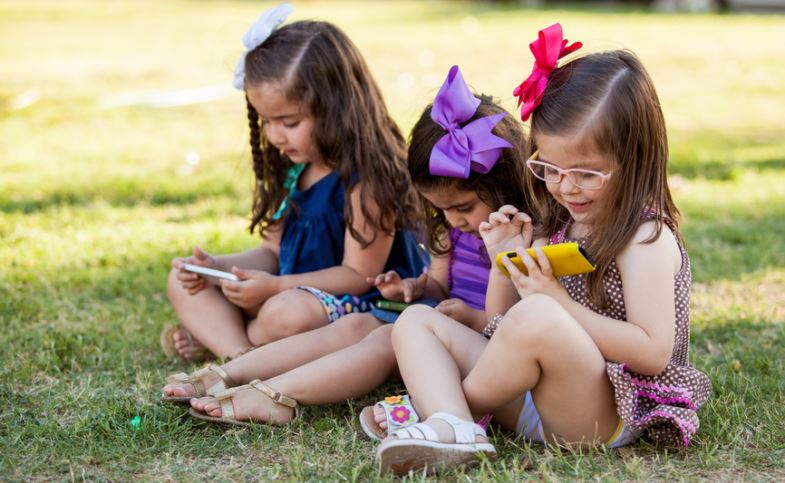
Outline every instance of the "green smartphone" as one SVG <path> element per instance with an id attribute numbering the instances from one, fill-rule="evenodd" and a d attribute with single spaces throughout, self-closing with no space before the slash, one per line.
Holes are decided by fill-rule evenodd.
<path id="1" fill-rule="evenodd" d="M 377 308 L 383 310 L 387 310 L 397 312 L 401 312 L 411 305 L 403 302 L 398 302 L 386 300 L 379 300 L 375 303 Z"/>

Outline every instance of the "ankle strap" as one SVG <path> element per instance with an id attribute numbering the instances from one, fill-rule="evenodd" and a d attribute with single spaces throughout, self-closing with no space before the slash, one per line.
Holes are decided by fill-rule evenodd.
<path id="1" fill-rule="evenodd" d="M 282 405 L 292 408 L 296 408 L 298 404 L 297 401 L 273 389 L 269 386 L 265 384 L 260 379 L 255 379 L 248 384 L 269 397 L 275 402 Z"/>
<path id="2" fill-rule="evenodd" d="M 439 419 L 445 421 L 452 427 L 455 437 L 456 443 L 475 443 L 477 436 L 487 437 L 486 430 L 473 421 L 467 421 L 445 412 L 438 412 L 431 415 L 428 419 Z"/>
<path id="3" fill-rule="evenodd" d="M 223 368 L 215 364 L 212 363 L 207 366 L 209 370 L 217 374 L 224 382 L 226 387 L 230 387 L 238 385 L 234 381 Z"/>

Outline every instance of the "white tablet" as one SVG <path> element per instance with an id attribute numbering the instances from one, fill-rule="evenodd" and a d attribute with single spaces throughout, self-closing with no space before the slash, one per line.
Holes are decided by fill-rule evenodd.
<path id="1" fill-rule="evenodd" d="M 195 273 L 208 277 L 223 279 L 234 281 L 238 281 L 240 280 L 237 276 L 232 273 L 222 271 L 204 267 L 191 264 L 183 264 L 183 269 L 187 271 Z"/>

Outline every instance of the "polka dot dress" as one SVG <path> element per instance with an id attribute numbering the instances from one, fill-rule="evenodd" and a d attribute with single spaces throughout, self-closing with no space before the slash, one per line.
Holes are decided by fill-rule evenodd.
<path id="1" fill-rule="evenodd" d="M 686 446 L 700 426 L 696 410 L 711 397 L 711 385 L 707 376 L 690 365 L 688 356 L 690 309 L 691 270 L 689 258 L 683 246 L 679 244 L 682 261 L 681 269 L 674 277 L 676 312 L 676 325 L 674 346 L 670 362 L 663 372 L 656 376 L 645 376 L 632 372 L 625 363 L 607 362 L 606 371 L 615 390 L 615 398 L 619 415 L 626 425 L 632 428 L 641 428 L 654 441 L 665 445 Z M 559 280 L 573 299 L 597 313 L 622 321 L 627 321 L 623 295 L 621 276 L 615 261 L 610 265 L 603 281 L 605 290 L 609 295 L 609 306 L 601 310 L 589 299 L 586 282 L 587 274 L 563 277 Z M 583 246 L 587 239 L 574 240 L 566 238 L 567 225 L 551 238 L 551 244 L 574 241 Z M 645 219 L 653 219 L 655 214 L 644 214 Z M 665 218 L 664 223 L 673 229 L 670 221 Z"/>

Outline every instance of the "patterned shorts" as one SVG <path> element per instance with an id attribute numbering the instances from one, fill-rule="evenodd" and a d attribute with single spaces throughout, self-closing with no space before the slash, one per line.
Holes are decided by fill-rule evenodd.
<path id="1" fill-rule="evenodd" d="M 368 301 L 362 300 L 358 297 L 348 294 L 337 296 L 313 287 L 299 286 L 297 288 L 310 293 L 315 296 L 322 305 L 328 318 L 328 324 L 345 315 L 352 313 L 370 312 L 374 306 Z"/>

